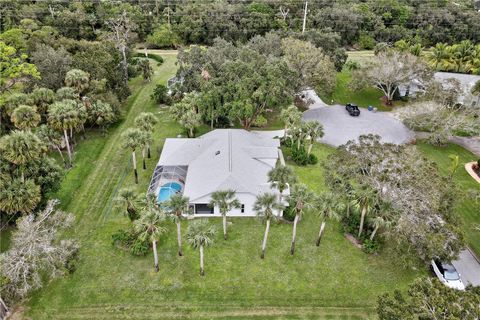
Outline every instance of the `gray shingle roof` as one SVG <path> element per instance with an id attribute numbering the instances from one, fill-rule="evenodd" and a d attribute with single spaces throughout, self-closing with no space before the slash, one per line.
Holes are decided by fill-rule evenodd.
<path id="1" fill-rule="evenodd" d="M 191 202 L 206 195 L 218 190 L 232 189 L 238 192 L 250 193 L 254 195 L 267 191 L 274 192 L 269 186 L 267 174 L 274 166 L 277 161 L 280 143 L 278 139 L 273 139 L 259 133 L 251 132 L 241 129 L 216 129 L 196 139 L 180 139 L 174 138 L 166 140 L 158 165 L 188 165 L 188 170 L 184 190 L 184 195 L 189 197 Z"/>

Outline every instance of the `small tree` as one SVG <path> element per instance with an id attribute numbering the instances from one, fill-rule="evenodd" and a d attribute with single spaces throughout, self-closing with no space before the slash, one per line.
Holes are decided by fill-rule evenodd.
<path id="1" fill-rule="evenodd" d="M 153 68 L 152 68 L 149 60 L 147 59 L 139 59 L 137 63 L 137 66 L 138 70 L 142 72 L 143 77 L 144 81 L 150 82 L 151 81 L 151 77 L 153 73 Z"/>
<path id="2" fill-rule="evenodd" d="M 189 198 L 185 197 L 178 193 L 171 196 L 169 200 L 165 202 L 164 206 L 167 212 L 173 219 L 176 225 L 177 229 L 178 256 L 183 256 L 182 248 L 181 225 L 182 216 L 189 212 Z"/>
<path id="3" fill-rule="evenodd" d="M 284 124 L 284 139 L 286 138 L 290 130 L 301 122 L 302 114 L 298 109 L 298 108 L 293 105 L 292 105 L 287 108 L 282 109 L 281 114 L 280 112 L 280 117 Z"/>
<path id="4" fill-rule="evenodd" d="M 289 203 L 295 212 L 294 225 L 293 223 L 292 239 L 290 252 L 292 256 L 295 252 L 295 248 L 297 229 L 297 225 L 299 220 L 304 213 L 306 211 L 313 208 L 314 200 L 314 194 L 309 190 L 305 184 L 295 184 L 291 189 L 291 193 L 289 197 Z"/>
<path id="5" fill-rule="evenodd" d="M 324 133 L 323 126 L 317 121 L 308 121 L 305 126 L 306 128 L 306 134 L 308 135 L 310 143 L 309 144 L 308 148 L 307 155 L 310 156 L 312 149 L 313 146 L 317 139 L 323 137 Z"/>
<path id="6" fill-rule="evenodd" d="M 275 219 L 276 215 L 274 214 L 274 210 L 283 210 L 283 206 L 279 203 L 277 201 L 275 194 L 271 193 L 265 193 L 257 196 L 256 200 L 254 204 L 253 209 L 257 214 L 260 217 L 264 220 L 266 224 L 264 236 L 263 240 L 262 245 L 261 259 L 264 259 L 265 255 L 267 241 L 270 227 L 271 221 Z"/>
<path id="7" fill-rule="evenodd" d="M 35 107 L 28 106 L 24 105 L 20 105 L 14 110 L 11 116 L 11 120 L 15 126 L 19 129 L 24 130 L 28 130 L 29 131 L 40 123 L 41 118 Z"/>
<path id="8" fill-rule="evenodd" d="M 144 208 L 140 213 L 140 217 L 134 223 L 134 227 L 135 231 L 139 234 L 139 239 L 144 240 L 144 241 L 148 239 L 152 244 L 154 256 L 154 268 L 155 272 L 159 271 L 158 259 L 157 246 L 160 236 L 166 232 L 166 228 L 162 226 L 165 219 L 163 212 L 150 208 Z"/>
<path id="9" fill-rule="evenodd" d="M 73 69 L 69 71 L 68 71 L 65 77 L 65 84 L 69 87 L 71 87 L 75 89 L 77 93 L 81 96 L 84 91 L 88 88 L 90 81 L 90 77 L 89 73 L 79 69 Z"/>
<path id="10" fill-rule="evenodd" d="M 236 197 L 234 190 L 226 190 L 224 191 L 219 191 L 213 192 L 211 196 L 211 200 L 209 206 L 213 208 L 218 205 L 218 207 L 223 219 L 223 228 L 224 240 L 227 240 L 227 221 L 226 217 L 228 212 L 235 208 L 240 208 L 241 204 Z"/>
<path id="11" fill-rule="evenodd" d="M 204 247 L 207 247 L 213 244 L 213 238 L 216 232 L 215 228 L 209 224 L 207 220 L 196 220 L 191 223 L 188 228 L 187 235 L 187 239 L 191 246 L 196 249 L 198 248 L 200 253 L 200 275 L 204 277 Z"/>

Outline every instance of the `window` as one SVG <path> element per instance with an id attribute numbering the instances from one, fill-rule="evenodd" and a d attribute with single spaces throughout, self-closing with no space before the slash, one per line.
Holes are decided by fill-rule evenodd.
<path id="1" fill-rule="evenodd" d="M 244 213 L 245 211 L 245 206 L 243 203 L 241 206 L 241 213 Z"/>
<path id="2" fill-rule="evenodd" d="M 195 213 L 198 214 L 213 214 L 214 212 L 214 208 L 209 206 L 207 205 L 209 204 L 195 204 Z"/>

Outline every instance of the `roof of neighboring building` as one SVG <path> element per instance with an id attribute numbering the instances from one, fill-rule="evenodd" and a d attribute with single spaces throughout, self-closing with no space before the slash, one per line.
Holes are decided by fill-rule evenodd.
<path id="1" fill-rule="evenodd" d="M 280 143 L 278 139 L 274 139 L 260 133 L 247 131 L 242 129 L 216 129 L 198 138 L 192 139 L 174 138 L 166 139 L 158 165 L 184 165 L 188 166 L 187 175 L 183 194 L 192 202 L 215 191 L 228 189 L 232 189 L 238 192 L 255 195 L 265 192 L 276 192 L 270 188 L 267 173 L 274 167 L 279 155 L 279 149 Z"/>

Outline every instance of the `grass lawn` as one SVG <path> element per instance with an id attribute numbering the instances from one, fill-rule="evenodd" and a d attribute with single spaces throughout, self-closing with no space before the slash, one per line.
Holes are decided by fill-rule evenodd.
<path id="1" fill-rule="evenodd" d="M 476 190 L 480 190 L 480 185 L 475 181 L 471 177 L 464 168 L 465 163 L 473 161 L 477 159 L 477 157 L 467 150 L 457 145 L 451 144 L 443 148 L 434 147 L 424 143 L 420 143 L 418 146 L 423 153 L 430 159 L 437 163 L 441 172 L 446 175 L 450 164 L 449 154 L 454 154 L 458 155 L 460 159 L 460 164 L 454 178 L 462 190 L 467 190 L 471 189 Z M 480 231 L 474 230 L 473 225 L 480 225 L 480 203 L 475 203 L 475 201 L 466 197 L 462 197 L 456 210 L 458 215 L 462 220 L 464 224 L 464 231 L 466 236 L 466 240 L 469 245 L 475 252 L 480 257 Z"/>
<path id="2" fill-rule="evenodd" d="M 164 55 L 165 63 L 159 67 L 154 64 L 155 73 L 151 83 L 145 83 L 139 78 L 132 80 L 132 96 L 126 104 L 125 119 L 105 137 L 95 133 L 76 147 L 75 168 L 69 171 L 56 195 L 62 201 L 61 206 L 65 211 L 73 212 L 77 218 L 75 227 L 69 234 L 81 242 L 81 250 L 76 272 L 53 282 L 31 297 L 25 313 L 33 319 L 162 319 L 183 317 L 194 319 L 266 319 L 270 318 L 299 319 L 365 319 L 373 317 L 377 296 L 384 292 L 391 292 L 394 288 L 405 289 L 412 280 L 423 272 L 404 270 L 395 264 L 395 257 L 383 254 L 377 256 L 367 255 L 349 243 L 343 236 L 337 223 L 329 223 L 321 247 L 315 247 L 314 242 L 320 220 L 314 216 L 307 216 L 299 223 L 297 251 L 294 257 L 289 255 L 291 224 L 272 225 L 265 261 L 258 258 L 264 228 L 257 219 L 231 219 L 229 241 L 223 241 L 219 231 L 213 247 L 206 249 L 206 277 L 198 276 L 198 253 L 184 245 L 185 257 L 177 257 L 175 231 L 173 223 L 159 245 L 160 273 L 153 273 L 153 259 L 151 251 L 146 257 L 135 257 L 111 246 L 111 234 L 129 225 L 128 220 L 114 206 L 113 199 L 120 188 L 133 185 L 129 151 L 124 149 L 119 138 L 124 129 L 133 125 L 134 116 L 143 111 L 157 112 L 159 120 L 155 133 L 152 158 L 147 161 L 147 170 L 140 169 L 138 192 L 145 192 L 165 138 L 182 134 L 182 129 L 170 119 L 165 110 L 154 105 L 149 97 L 154 85 L 171 77 L 176 67 L 174 55 Z M 322 169 L 319 164 L 311 167 L 295 168 L 301 180 L 317 191 L 324 189 Z M 334 149 L 324 146 L 316 146 L 314 151 L 321 161 Z M 220 219 L 210 219 L 221 231 Z M 184 232 L 188 221 L 183 221 Z"/>

